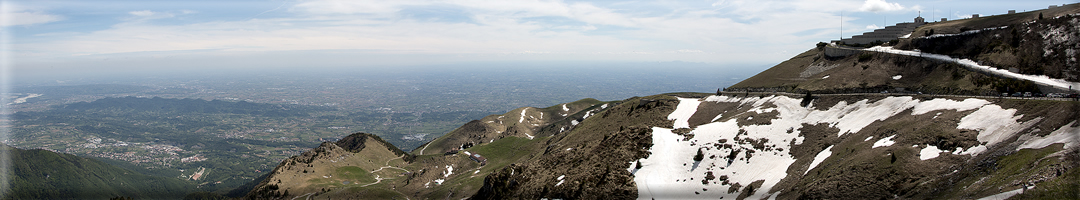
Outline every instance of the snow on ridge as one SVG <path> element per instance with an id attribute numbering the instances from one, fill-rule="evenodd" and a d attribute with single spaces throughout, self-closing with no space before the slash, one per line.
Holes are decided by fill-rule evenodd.
<path id="1" fill-rule="evenodd" d="M 804 175 L 814 168 L 826 159 L 831 156 L 832 153 L 831 148 L 834 146 L 830 146 L 825 149 L 817 154 L 814 158 L 814 159 L 804 173 Z"/>
<path id="2" fill-rule="evenodd" d="M 894 135 L 880 139 L 873 144 L 872 148 L 883 147 L 890 146 L 894 144 L 895 143 L 892 139 L 897 135 Z"/>
<path id="3" fill-rule="evenodd" d="M 1009 72 L 1008 70 L 995 68 L 988 66 L 981 65 L 969 59 L 958 59 L 950 57 L 946 55 L 935 54 L 895 49 L 891 47 L 875 46 L 864 50 L 887 53 L 903 55 L 924 57 L 939 60 L 953 62 L 974 70 L 990 73 L 1017 79 L 1028 80 L 1043 85 L 1050 86 L 1061 89 L 1070 89 L 1070 85 L 1073 90 L 1080 88 L 1080 83 L 1067 81 L 1062 79 L 1057 79 L 1042 75 L 1032 75 Z"/>
<path id="4" fill-rule="evenodd" d="M 1034 139 L 1028 140 L 1016 148 L 1018 150 L 1027 148 L 1030 149 L 1039 149 L 1057 143 L 1064 143 L 1063 149 L 1069 149 L 1070 147 L 1074 147 L 1080 142 L 1080 138 L 1078 138 L 1077 133 L 1080 133 L 1080 126 L 1076 127 L 1072 126 L 1078 121 L 1074 121 L 1063 126 L 1050 134 L 1043 137 L 1035 137 Z"/>
<path id="5" fill-rule="evenodd" d="M 898 80 L 902 78 L 902 75 L 896 75 L 891 78 L 894 80 Z"/>

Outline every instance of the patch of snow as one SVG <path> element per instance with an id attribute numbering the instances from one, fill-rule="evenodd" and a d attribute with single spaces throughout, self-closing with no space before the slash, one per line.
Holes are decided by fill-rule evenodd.
<path id="1" fill-rule="evenodd" d="M 450 165 L 446 165 L 446 168 L 447 172 L 444 176 L 444 178 L 445 178 L 451 175 L 452 173 L 453 175 L 452 169 L 453 171 L 453 167 Z"/>
<path id="2" fill-rule="evenodd" d="M 679 102 L 676 108 L 676 110 L 669 114 L 667 119 L 671 120 L 675 120 L 673 127 L 676 128 L 689 128 L 688 120 L 697 110 L 697 108 L 700 104 L 702 102 L 697 99 L 689 98 L 678 98 Z"/>
<path id="3" fill-rule="evenodd" d="M 913 33 L 908 33 L 910 34 L 907 34 L 903 36 L 899 37 L 900 38 L 909 38 L 912 34 Z"/>
<path id="4" fill-rule="evenodd" d="M 437 179 L 433 181 L 438 185 L 442 185 L 440 184 L 442 183 L 446 180 L 442 179 Z"/>
<path id="5" fill-rule="evenodd" d="M 521 110 L 520 116 L 519 123 L 522 123 L 524 120 L 526 116 L 526 112 L 528 109 L 529 108 L 525 108 Z"/>
<path id="6" fill-rule="evenodd" d="M 868 141 L 872 139 L 874 137 L 872 136 L 865 138 L 864 141 Z"/>
<path id="7" fill-rule="evenodd" d="M 463 151 L 463 153 L 469 156 L 473 155 L 472 154 L 472 153 L 467 151 Z"/>
<path id="8" fill-rule="evenodd" d="M 804 175 L 814 168 L 829 157 L 830 157 L 832 153 L 831 148 L 834 146 L 829 146 L 824 150 L 818 153 L 814 158 L 810 165 L 804 173 Z"/>
<path id="9" fill-rule="evenodd" d="M 952 109 L 958 111 L 965 111 L 974 109 L 979 108 L 985 105 L 990 104 L 990 102 L 982 99 L 970 98 L 959 102 L 947 99 L 942 99 L 934 99 L 922 102 L 914 107 L 912 111 L 912 115 L 921 115 L 927 113 L 931 111 L 940 110 L 945 110 Z"/>
<path id="10" fill-rule="evenodd" d="M 479 168 L 478 170 L 475 170 L 473 174 L 475 175 L 476 174 L 480 172 Z"/>
<path id="11" fill-rule="evenodd" d="M 872 148 L 883 147 L 890 146 L 894 144 L 895 143 L 892 139 L 897 135 L 894 135 L 880 139 L 873 144 Z"/>
<path id="12" fill-rule="evenodd" d="M 554 186 L 558 186 L 560 185 L 565 181 L 563 180 L 565 177 L 565 175 L 562 175 L 557 178 L 557 179 L 559 182 Z"/>
<path id="13" fill-rule="evenodd" d="M 896 76 L 892 76 L 893 81 L 894 80 L 898 80 L 902 78 L 902 75 L 894 75 Z"/>
<path id="14" fill-rule="evenodd" d="M 953 62 L 974 70 L 1000 75 L 1006 77 L 1031 81 L 1041 85 L 1051 86 L 1060 89 L 1070 89 L 1070 85 L 1072 89 L 1080 88 L 1080 83 L 1067 81 L 1063 79 L 1057 79 L 1042 75 L 1031 75 L 1015 73 L 1008 71 L 1008 70 L 995 68 L 988 66 L 980 65 L 976 62 L 969 59 L 962 59 L 952 58 L 946 55 L 926 53 L 894 49 L 892 47 L 875 46 L 865 50 L 871 51 L 913 56 L 917 56 L 939 60 Z"/>
<path id="15" fill-rule="evenodd" d="M 568 109 L 567 104 L 563 104 L 562 107 L 563 111 L 569 111 L 569 107 Z"/>
<path id="16" fill-rule="evenodd" d="M 578 120 L 572 120 L 571 122 L 572 126 L 575 126 L 580 123 L 579 122 Z"/>
<path id="17" fill-rule="evenodd" d="M 830 77 L 831 76 L 827 75 L 821 78 L 822 79 L 826 79 Z"/>
<path id="18" fill-rule="evenodd" d="M 753 118 L 754 117 L 750 116 L 746 119 L 748 120 L 752 120 Z"/>
<path id="19" fill-rule="evenodd" d="M 987 150 L 986 146 L 980 145 L 978 146 L 972 147 L 962 151 L 954 151 L 953 154 L 962 155 L 976 155 Z"/>
<path id="20" fill-rule="evenodd" d="M 531 140 L 535 137 L 527 133 L 523 133 L 527 136 L 528 140 L 529 139 Z"/>
<path id="21" fill-rule="evenodd" d="M 596 110 L 591 110 L 587 112 L 586 113 L 583 117 L 583 119 L 585 119 L 592 116 L 595 113 L 592 113 Z"/>
<path id="22" fill-rule="evenodd" d="M 1064 143 L 1063 149 L 1068 149 L 1071 147 L 1075 147 L 1080 141 L 1080 136 L 1076 135 L 1080 132 L 1080 126 L 1074 127 L 1075 120 L 1048 135 L 1028 140 L 1019 146 L 1017 150 L 1028 148 L 1031 149 L 1039 149 L 1057 143 Z"/>
<path id="23" fill-rule="evenodd" d="M 601 104 L 601 109 L 606 109 L 608 106 L 608 104 L 603 104 L 602 106 Z"/>
<path id="24" fill-rule="evenodd" d="M 868 100 L 864 100 L 853 103 L 849 105 L 845 102 L 841 102 L 826 111 L 812 111 L 807 118 L 812 119 L 819 119 L 818 123 L 828 123 L 833 124 L 833 127 L 840 129 L 838 136 L 841 136 L 846 133 L 856 133 L 873 122 L 884 120 L 918 104 L 918 101 L 909 96 L 902 97 L 889 97 L 873 103 L 868 103 Z M 811 116 L 818 115 L 820 118 Z"/>
<path id="25" fill-rule="evenodd" d="M 991 146 L 999 142 L 1009 138 L 1021 130 L 1025 129 L 1036 123 L 1042 119 L 1041 117 L 1022 123 L 1018 122 L 1024 115 L 1014 115 L 1017 110 L 1013 109 L 1004 109 L 997 105 L 990 104 L 982 107 L 961 119 L 957 126 L 957 129 L 967 129 L 979 132 L 977 139 L 980 142 L 985 142 L 985 144 L 970 148 L 959 154 L 978 154 L 985 150 L 985 146 Z"/>
<path id="26" fill-rule="evenodd" d="M 928 145 L 927 147 L 922 149 L 920 152 L 920 159 L 922 160 L 926 160 L 938 157 L 941 152 L 944 152 L 935 146 L 932 146 Z"/>
<path id="27" fill-rule="evenodd" d="M 574 148 L 569 148 L 565 149 L 565 151 L 569 151 L 573 149 Z"/>
<path id="28" fill-rule="evenodd" d="M 980 200 L 1004 200 L 1015 195 L 1020 194 L 1024 192 L 1024 188 L 1020 188 L 1022 189 L 1019 189 L 1008 191 L 993 195 L 977 199 Z M 1032 186 L 1027 189 L 1032 189 L 1036 186 Z"/>

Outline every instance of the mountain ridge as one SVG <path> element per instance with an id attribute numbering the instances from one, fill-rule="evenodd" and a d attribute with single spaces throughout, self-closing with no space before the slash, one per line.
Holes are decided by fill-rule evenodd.
<path id="1" fill-rule="evenodd" d="M 248 198 L 384 198 L 435 199 L 460 198 L 489 199 L 549 198 L 553 199 L 722 198 L 746 199 L 941 198 L 1080 198 L 1080 136 L 1080 102 L 1056 98 L 1032 99 L 999 97 L 1001 93 L 1056 91 L 1030 82 L 975 71 L 955 63 L 883 52 L 860 52 L 848 55 L 828 55 L 828 44 L 822 44 L 715 94 L 690 92 L 661 94 L 607 102 L 588 99 L 544 108 L 526 107 L 472 121 L 403 155 L 384 150 L 370 154 L 330 153 L 338 157 L 355 156 L 357 160 L 337 165 L 333 156 L 309 157 L 307 170 L 318 165 L 357 166 L 372 175 L 353 179 L 365 181 L 363 185 L 325 184 L 315 192 L 263 195 L 267 191 L 249 193 Z M 1002 21 L 992 21 L 1000 18 L 971 19 L 950 23 L 959 25 L 1007 23 L 1033 16 L 1028 12 Z M 1034 24 L 1074 20 L 1073 4 L 1052 15 L 1054 20 L 1035 20 Z M 897 41 L 896 48 L 933 42 L 930 38 L 916 37 Z M 346 152 L 333 143 L 325 143 L 311 153 Z M 1015 51 L 978 50 L 975 57 L 1015 53 Z M 313 176 L 292 181 L 320 183 L 332 176 Z M 274 171 L 267 180 L 296 175 Z M 291 158 L 278 167 L 295 164 Z M 367 139 L 362 146 L 378 143 Z M 947 27 L 932 22 L 929 27 Z M 978 41 L 964 45 L 984 45 Z"/>

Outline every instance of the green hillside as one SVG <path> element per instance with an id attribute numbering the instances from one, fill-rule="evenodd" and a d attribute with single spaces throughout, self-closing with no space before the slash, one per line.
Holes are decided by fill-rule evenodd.
<path id="1" fill-rule="evenodd" d="M 178 199 L 195 190 L 195 185 L 176 179 L 150 176 L 112 166 L 100 161 L 43 150 L 23 150 L 2 145 L 1 150 L 11 158 L 11 165 L 7 175 L 10 179 L 10 186 L 3 196 L 4 199 L 107 199 L 115 197 L 131 197 L 137 199 Z"/>

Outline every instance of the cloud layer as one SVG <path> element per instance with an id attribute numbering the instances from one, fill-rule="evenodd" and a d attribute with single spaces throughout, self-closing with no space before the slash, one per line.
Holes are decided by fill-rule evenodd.
<path id="1" fill-rule="evenodd" d="M 58 38 L 51 33 L 29 36 L 32 40 L 15 44 L 19 56 L 32 60 L 48 60 L 98 56 L 140 54 L 167 55 L 171 52 L 189 54 L 194 51 L 218 54 L 283 51 L 337 51 L 375 55 L 400 55 L 472 57 L 479 60 L 495 57 L 539 55 L 533 59 L 674 60 L 706 62 L 729 62 L 733 60 L 767 62 L 785 59 L 819 41 L 830 39 L 839 32 L 839 13 L 845 9 L 869 12 L 904 10 L 904 6 L 879 0 L 834 0 L 756 1 L 728 0 L 716 2 L 661 1 L 657 2 L 588 2 L 549 0 L 505 1 L 460 0 L 438 1 L 415 0 L 379 1 L 306 0 L 297 2 L 274 3 L 267 8 L 238 19 L 186 20 L 206 14 L 210 11 L 144 9 L 130 9 L 113 25 L 94 30 L 69 32 Z M 37 13 L 38 17 L 19 18 L 31 21 L 22 24 L 44 23 L 64 19 L 59 16 Z M 848 26 L 857 28 L 846 32 L 862 31 L 860 26 Z M 848 16 L 845 21 L 858 19 Z"/>

